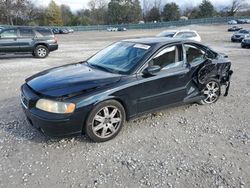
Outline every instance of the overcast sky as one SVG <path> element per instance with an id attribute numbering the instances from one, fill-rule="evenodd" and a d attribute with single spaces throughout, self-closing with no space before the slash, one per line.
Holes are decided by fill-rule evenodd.
<path id="1" fill-rule="evenodd" d="M 84 8 L 88 8 L 88 4 L 87 6 L 89 0 L 56 0 L 54 1 L 58 4 L 65 4 L 70 6 L 73 11 L 75 11 Z M 170 0 L 161 0 L 162 2 L 162 4 L 164 4 L 168 2 L 175 2 L 181 6 L 194 6 L 200 3 L 203 0 L 174 0 L 176 1 Z M 233 0 L 211 0 L 212 3 L 217 7 L 225 6 L 229 4 Z M 38 5 L 47 6 L 50 1 L 51 0 L 34 0 L 32 1 L 38 4 Z M 154 0 L 147 0 L 145 1 L 150 1 L 154 2 Z"/>

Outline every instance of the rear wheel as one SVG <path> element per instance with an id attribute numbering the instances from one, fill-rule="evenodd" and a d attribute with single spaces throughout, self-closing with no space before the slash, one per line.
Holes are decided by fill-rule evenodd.
<path id="1" fill-rule="evenodd" d="M 109 100 L 101 103 L 96 106 L 91 112 L 87 120 L 85 128 L 85 131 L 88 137 L 92 140 L 96 142 L 102 142 L 107 141 L 115 137 L 120 131 L 124 123 L 125 119 L 125 111 L 122 105 L 118 102 L 114 100 Z"/>
<path id="2" fill-rule="evenodd" d="M 43 45 L 40 45 L 36 47 L 32 55 L 33 55 L 34 53 L 35 57 L 40 58 L 46 58 L 48 56 L 49 52 L 48 48 L 47 47 Z"/>
<path id="3" fill-rule="evenodd" d="M 202 104 L 211 104 L 216 102 L 219 98 L 221 91 L 221 86 L 218 80 L 214 79 L 212 79 L 207 82 L 206 81 L 205 87 L 202 91 L 202 92 L 205 97 L 205 98 L 198 103 Z"/>

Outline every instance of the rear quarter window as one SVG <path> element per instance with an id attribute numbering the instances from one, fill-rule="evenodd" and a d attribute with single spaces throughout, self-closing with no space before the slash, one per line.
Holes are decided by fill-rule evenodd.
<path id="1" fill-rule="evenodd" d="M 50 29 L 46 29 L 40 28 L 42 29 L 36 29 L 37 36 L 40 37 L 49 37 L 54 36 L 54 35 Z"/>

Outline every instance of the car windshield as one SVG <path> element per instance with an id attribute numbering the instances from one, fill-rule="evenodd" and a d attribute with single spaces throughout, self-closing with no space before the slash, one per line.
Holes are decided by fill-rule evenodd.
<path id="1" fill-rule="evenodd" d="M 89 65 L 109 72 L 122 74 L 126 74 L 132 70 L 137 66 L 139 62 L 144 56 L 148 51 L 150 47 L 149 45 L 135 43 L 129 42 L 118 42 L 113 44 L 102 50 L 92 57 L 87 61 Z"/>
<path id="2" fill-rule="evenodd" d="M 175 34 L 177 32 L 174 32 L 164 31 L 160 33 L 156 36 L 161 37 L 171 37 L 172 38 Z"/>

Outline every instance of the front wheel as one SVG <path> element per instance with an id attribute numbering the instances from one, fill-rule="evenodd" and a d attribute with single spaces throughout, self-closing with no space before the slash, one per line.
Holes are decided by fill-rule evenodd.
<path id="1" fill-rule="evenodd" d="M 201 104 L 211 104 L 216 102 L 219 98 L 221 91 L 221 86 L 219 81 L 215 79 L 212 79 L 207 82 L 206 81 L 205 87 L 202 91 L 202 94 L 206 97 L 202 100 L 198 102 Z"/>
<path id="2" fill-rule="evenodd" d="M 125 111 L 123 107 L 118 101 L 113 100 L 109 100 L 101 103 L 96 106 L 91 112 L 87 120 L 85 128 L 85 132 L 90 139 L 96 142 L 104 142 L 109 140 L 115 137 L 120 131 L 123 125 L 126 118 L 125 117 Z"/>
<path id="3" fill-rule="evenodd" d="M 49 52 L 48 48 L 47 47 L 43 45 L 40 45 L 36 47 L 33 53 L 35 56 L 35 57 L 40 58 L 46 58 L 48 56 Z"/>

